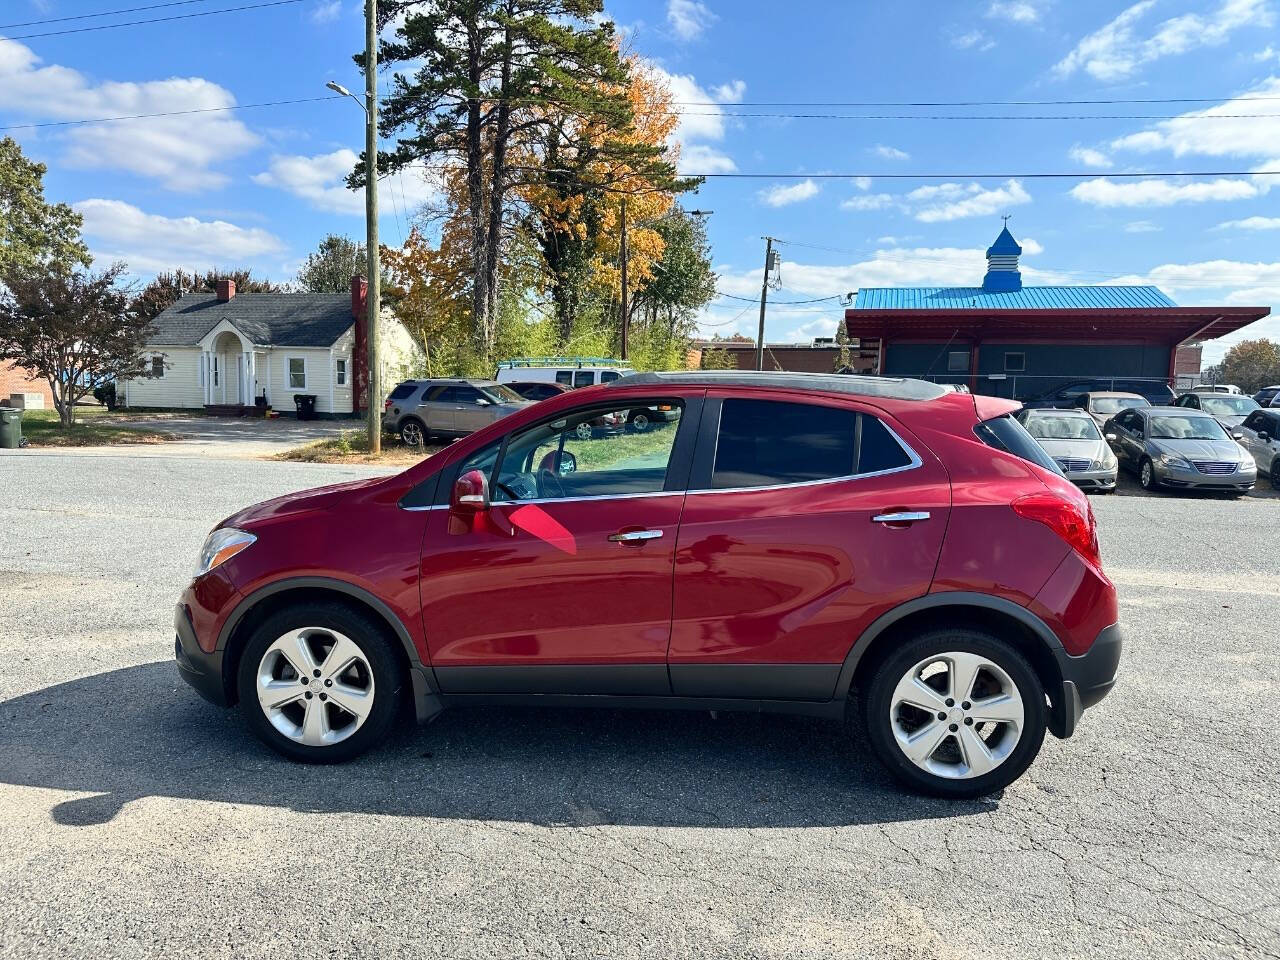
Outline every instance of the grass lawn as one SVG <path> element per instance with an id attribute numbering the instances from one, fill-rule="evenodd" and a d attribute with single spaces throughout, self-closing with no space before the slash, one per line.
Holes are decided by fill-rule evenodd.
<path id="1" fill-rule="evenodd" d="M 109 411 L 101 407 L 77 407 L 76 422 L 68 431 L 62 428 L 57 411 L 52 409 L 24 411 L 22 417 L 22 433 L 31 447 L 98 446 L 102 445 L 159 443 L 179 439 L 178 434 L 124 426 L 128 421 L 127 415 L 121 411 Z"/>
<path id="2" fill-rule="evenodd" d="M 414 448 L 403 445 L 398 439 L 393 439 L 384 435 L 381 453 L 376 456 L 370 454 L 367 433 L 362 430 L 350 430 L 333 437 L 312 442 L 276 455 L 274 459 L 310 463 L 351 463 L 382 464 L 396 466 L 411 466 L 441 449 L 441 445 L 429 445 L 424 448 Z"/>

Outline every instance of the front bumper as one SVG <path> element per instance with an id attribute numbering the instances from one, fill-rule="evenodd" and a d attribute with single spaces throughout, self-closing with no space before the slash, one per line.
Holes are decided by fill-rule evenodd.
<path id="1" fill-rule="evenodd" d="M 1121 656 L 1123 642 L 1121 629 L 1118 622 L 1102 629 L 1088 650 L 1079 656 L 1071 656 L 1061 649 L 1054 651 L 1063 680 L 1061 697 L 1054 697 L 1049 729 L 1058 737 L 1065 738 L 1072 735 L 1084 710 L 1095 705 L 1108 695 L 1114 684 Z"/>
<path id="2" fill-rule="evenodd" d="M 1110 469 L 1104 469 L 1066 472 L 1067 479 L 1084 490 L 1094 490 L 1109 491 L 1115 488 L 1117 482 L 1118 466 Z"/>
<path id="3" fill-rule="evenodd" d="M 1219 475 L 1205 474 L 1193 467 L 1187 468 L 1167 465 L 1156 459 L 1152 459 L 1153 470 L 1157 483 L 1172 488 L 1227 491 L 1246 491 L 1252 488 L 1256 481 L 1256 470 L 1238 470 L 1233 474 Z"/>
<path id="4" fill-rule="evenodd" d="M 188 683 L 205 699 L 216 705 L 224 707 L 229 706 L 230 702 L 223 673 L 223 650 L 215 650 L 209 653 L 202 650 L 196 639 L 196 634 L 185 604 L 179 603 L 175 610 L 175 660 L 180 675 Z"/>

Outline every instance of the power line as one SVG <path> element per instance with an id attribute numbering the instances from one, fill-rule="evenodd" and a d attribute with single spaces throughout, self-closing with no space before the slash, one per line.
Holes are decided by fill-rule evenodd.
<path id="1" fill-rule="evenodd" d="M 790 301 L 781 301 L 771 300 L 770 303 L 774 305 L 805 304 L 821 302 L 835 299 L 839 299 L 841 295 L 834 295 L 804 300 Z M 745 297 L 717 291 L 716 296 L 752 303 L 759 303 L 759 297 Z"/>
<path id="2" fill-rule="evenodd" d="M 849 120 L 868 122 L 891 121 L 1075 121 L 1100 120 L 1137 121 L 1255 119 L 1280 119 L 1280 114 L 1272 113 L 1210 114 L 1016 114 L 847 114 L 735 112 L 722 111 L 679 111 L 681 116 L 710 116 L 730 119 L 735 118 L 804 119 Z M 659 111 L 635 111 L 640 115 Z"/>
<path id="3" fill-rule="evenodd" d="M 235 7 L 203 11 L 141 20 L 125 21 L 118 23 L 87 26 L 0 38 L 0 40 L 13 41 L 58 36 L 113 29 L 123 27 L 168 22 L 257 9 L 300 3 L 305 0 L 267 0 L 267 1 Z"/>
<path id="4" fill-rule="evenodd" d="M 217 107 L 199 108 L 184 110 L 76 120 L 37 122 L 0 126 L 0 131 L 10 130 L 68 126 L 123 121 L 160 118 L 178 116 L 259 108 L 326 101 L 337 101 L 345 98 L 326 95 L 313 97 Z"/>
<path id="5" fill-rule="evenodd" d="M 21 27 L 34 26 L 79 20 L 113 16 L 176 6 L 189 5 L 195 3 L 209 2 L 209 0 L 170 0 L 166 2 L 102 12 L 41 19 L 30 21 L 5 24 L 0 24 L 0 30 Z"/>
<path id="6" fill-rule="evenodd" d="M 773 173 L 712 172 L 704 173 L 682 172 L 677 175 L 686 178 L 715 179 L 796 179 L 835 180 L 877 179 L 892 180 L 929 179 L 959 180 L 964 179 L 1078 179 L 1103 178 L 1124 179 L 1188 177 L 1267 176 L 1280 176 L 1280 170 L 1213 170 L 1205 171 L 1061 172 L 985 173 Z"/>

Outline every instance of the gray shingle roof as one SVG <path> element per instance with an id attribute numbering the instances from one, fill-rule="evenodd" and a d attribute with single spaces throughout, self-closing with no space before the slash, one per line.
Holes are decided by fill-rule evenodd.
<path id="1" fill-rule="evenodd" d="M 153 344 L 167 346 L 196 345 L 207 333 L 225 319 L 257 345 L 329 347 L 353 324 L 350 295 L 346 293 L 242 293 L 223 303 L 212 293 L 188 293 L 160 314 L 154 321 L 156 332 L 150 340 Z"/>

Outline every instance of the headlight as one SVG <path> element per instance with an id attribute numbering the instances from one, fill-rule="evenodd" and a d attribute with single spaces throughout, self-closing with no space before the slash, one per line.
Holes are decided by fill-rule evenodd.
<path id="1" fill-rule="evenodd" d="M 1174 467 L 1190 469 L 1190 463 L 1184 458 L 1179 456 L 1168 454 L 1160 454 L 1158 458 L 1164 465 Z"/>
<path id="2" fill-rule="evenodd" d="M 193 577 L 197 578 L 217 567 L 255 542 L 257 538 L 253 534 L 232 528 L 219 528 L 209 534 L 202 547 Z"/>
<path id="3" fill-rule="evenodd" d="M 1106 449 L 1101 458 L 1092 462 L 1092 469 L 1096 470 L 1105 469 L 1109 470 L 1117 465 L 1116 459 L 1109 449 Z"/>

